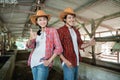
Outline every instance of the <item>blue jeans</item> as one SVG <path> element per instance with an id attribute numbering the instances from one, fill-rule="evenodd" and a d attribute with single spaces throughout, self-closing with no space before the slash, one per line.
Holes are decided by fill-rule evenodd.
<path id="1" fill-rule="evenodd" d="M 48 66 L 44 66 L 44 64 L 41 64 L 32 68 L 33 79 L 36 80 L 47 80 L 49 72 L 49 70 Z"/>
<path id="2" fill-rule="evenodd" d="M 64 79 L 65 80 L 78 80 L 78 66 L 70 68 L 66 66 L 68 65 L 64 64 L 63 67 Z"/>

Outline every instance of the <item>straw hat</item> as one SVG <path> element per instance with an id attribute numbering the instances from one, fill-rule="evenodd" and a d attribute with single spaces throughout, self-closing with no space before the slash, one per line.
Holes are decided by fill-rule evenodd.
<path id="1" fill-rule="evenodd" d="M 64 17 L 68 14 L 72 14 L 76 16 L 76 15 L 72 8 L 68 8 L 64 9 L 64 11 L 60 13 L 60 18 L 63 22 Z"/>
<path id="2" fill-rule="evenodd" d="M 38 10 L 36 14 L 31 16 L 30 17 L 32 23 L 36 25 L 36 18 L 39 17 L 45 16 L 49 18 L 47 19 L 50 20 L 50 15 L 46 14 L 43 10 Z"/>

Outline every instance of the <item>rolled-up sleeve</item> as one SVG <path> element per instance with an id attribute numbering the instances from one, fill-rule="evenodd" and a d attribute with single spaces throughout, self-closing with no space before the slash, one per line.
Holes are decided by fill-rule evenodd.
<path id="1" fill-rule="evenodd" d="M 53 36 L 54 34 L 53 38 L 54 36 L 54 44 L 55 50 L 54 48 L 54 53 L 59 55 L 60 54 L 64 51 L 63 50 L 59 37 L 58 33 L 56 29 L 53 30 Z"/>

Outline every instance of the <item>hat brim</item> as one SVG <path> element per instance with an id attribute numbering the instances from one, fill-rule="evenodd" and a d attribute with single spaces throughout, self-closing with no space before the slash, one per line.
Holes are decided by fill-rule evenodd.
<path id="1" fill-rule="evenodd" d="M 50 20 L 51 16 L 49 15 L 40 15 L 42 16 L 37 15 L 33 15 L 29 17 L 31 18 L 30 19 L 33 24 L 36 25 L 37 21 L 36 23 L 36 19 L 39 17 L 43 17 L 46 16 L 48 18 L 48 22 Z"/>
<path id="2" fill-rule="evenodd" d="M 60 20 L 63 21 L 65 16 L 69 14 L 71 14 L 76 16 L 76 14 L 74 13 L 62 12 L 60 14 Z"/>

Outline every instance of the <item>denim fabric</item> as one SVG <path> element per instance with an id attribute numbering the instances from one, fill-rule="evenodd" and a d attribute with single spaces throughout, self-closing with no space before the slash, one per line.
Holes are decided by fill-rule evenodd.
<path id="1" fill-rule="evenodd" d="M 65 80 L 78 80 L 78 66 L 70 68 L 65 65 L 67 64 L 64 64 L 63 67 L 64 79 Z"/>
<path id="2" fill-rule="evenodd" d="M 46 66 L 43 65 L 45 64 L 41 64 L 32 68 L 33 79 L 36 80 L 47 80 L 49 72 L 49 68 Z"/>

